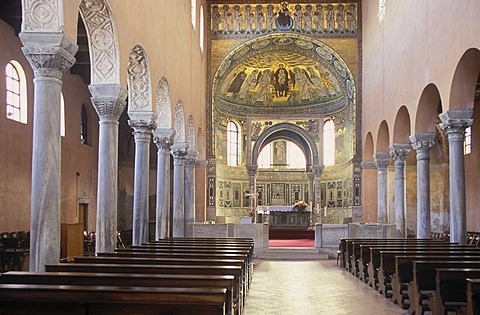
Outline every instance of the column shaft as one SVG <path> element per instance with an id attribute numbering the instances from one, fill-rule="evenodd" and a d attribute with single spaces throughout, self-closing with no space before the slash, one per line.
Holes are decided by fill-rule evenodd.
<path id="1" fill-rule="evenodd" d="M 174 159 L 174 174 L 173 179 L 174 183 L 173 192 L 173 237 L 185 237 L 185 167 L 186 145 L 181 146 L 176 144 L 172 145 L 172 152 Z"/>
<path id="2" fill-rule="evenodd" d="M 449 182 L 450 204 L 450 241 L 462 244 L 466 244 L 466 203 L 465 180 L 465 172 L 463 150 L 463 145 L 465 129 L 473 123 L 472 117 L 474 111 L 468 108 L 463 110 L 450 110 L 439 115 L 442 122 L 440 126 L 448 134 L 449 150 Z"/>
<path id="3" fill-rule="evenodd" d="M 406 144 L 394 144 L 390 146 L 390 155 L 394 158 L 395 172 L 395 213 L 396 235 L 397 238 L 406 238 L 406 224 L 405 219 L 406 215 L 405 196 L 405 160 L 410 150 L 410 145 Z"/>
<path id="4" fill-rule="evenodd" d="M 184 221 L 185 227 L 185 235 L 191 237 L 194 231 L 189 231 L 188 227 L 189 223 L 195 222 L 195 163 L 196 161 L 194 153 L 193 154 L 189 153 L 186 158 L 185 167 L 185 223 Z"/>
<path id="5" fill-rule="evenodd" d="M 430 166 L 429 149 L 434 144 L 435 132 L 430 133 L 420 133 L 410 136 L 413 148 L 417 151 L 416 160 L 417 158 L 417 229 L 416 238 L 430 238 L 431 234 L 430 196 Z"/>
<path id="6" fill-rule="evenodd" d="M 156 226 L 155 239 L 157 240 L 172 236 L 170 222 L 171 217 L 170 208 L 170 149 L 172 141 L 171 136 L 165 136 L 161 137 L 156 135 L 154 140 L 157 145 L 158 150 L 157 153 L 157 174 L 156 219 Z"/>
<path id="7" fill-rule="evenodd" d="M 378 176 L 378 191 L 377 195 L 378 201 L 377 206 L 378 204 L 377 213 L 377 222 L 383 224 L 388 223 L 387 208 L 387 170 L 390 159 L 389 153 L 383 152 L 379 152 L 374 155 L 374 159 L 377 166 Z"/>

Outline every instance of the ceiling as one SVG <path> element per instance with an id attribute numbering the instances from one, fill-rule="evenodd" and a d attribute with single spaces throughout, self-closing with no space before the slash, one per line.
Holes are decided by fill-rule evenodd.
<path id="1" fill-rule="evenodd" d="M 88 44 L 87 33 L 83 21 L 79 14 L 77 30 L 77 45 L 79 46 L 78 51 L 75 56 L 76 60 L 75 65 L 69 70 L 73 74 L 77 74 L 81 76 L 85 84 L 90 84 L 90 61 Z M 18 36 L 21 30 L 22 14 L 22 0 L 0 0 L 0 19 L 4 20 L 8 24 L 14 29 L 16 35 Z"/>

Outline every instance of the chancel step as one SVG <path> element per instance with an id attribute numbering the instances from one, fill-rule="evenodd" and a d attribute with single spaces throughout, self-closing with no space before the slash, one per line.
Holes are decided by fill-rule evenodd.
<path id="1" fill-rule="evenodd" d="M 273 260 L 325 260 L 329 259 L 329 255 L 325 253 L 321 253 L 319 249 L 313 248 L 308 248 L 297 247 L 293 248 L 269 248 L 264 252 L 258 254 L 258 259 Z"/>

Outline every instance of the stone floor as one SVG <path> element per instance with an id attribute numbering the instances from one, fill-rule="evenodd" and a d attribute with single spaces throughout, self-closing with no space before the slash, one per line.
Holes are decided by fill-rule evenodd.
<path id="1" fill-rule="evenodd" d="M 336 260 L 306 261 L 288 261 L 256 260 L 252 283 L 246 301 L 244 315 L 304 315 L 308 314 L 321 315 L 325 314 L 332 315 L 393 315 L 408 314 L 407 310 L 404 310 L 336 265 Z"/>

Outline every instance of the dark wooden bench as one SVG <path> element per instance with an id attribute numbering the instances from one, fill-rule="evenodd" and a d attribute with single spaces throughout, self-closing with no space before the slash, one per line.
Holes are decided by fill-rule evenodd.
<path id="1" fill-rule="evenodd" d="M 480 278 L 480 269 L 476 268 L 436 268 L 436 282 L 435 293 L 429 297 L 429 306 L 432 311 L 432 314 L 448 314 L 448 312 L 455 312 L 456 314 L 463 313 L 467 306 L 467 278 Z"/>
<path id="2" fill-rule="evenodd" d="M 105 273 L 147 274 L 166 274 L 189 275 L 233 275 L 235 280 L 234 293 L 234 302 L 239 305 L 240 310 L 243 310 L 245 294 L 243 279 L 243 271 L 241 266 L 213 266 L 184 264 L 170 265 L 151 265 L 129 264 L 106 264 L 84 263 L 60 263 L 58 264 L 47 264 L 45 268 L 47 272 L 52 272 Z"/>
<path id="3" fill-rule="evenodd" d="M 467 284 L 467 310 L 466 314 L 469 315 L 475 315 L 480 314 L 480 279 L 466 278 Z"/>
<path id="4" fill-rule="evenodd" d="M 380 257 L 381 251 L 395 251 L 396 253 L 392 255 L 401 255 L 405 253 L 412 252 L 416 252 L 420 253 L 430 251 L 443 251 L 460 252 L 477 251 L 480 249 L 467 245 L 450 244 L 446 243 L 442 246 L 418 245 L 390 246 L 386 246 L 370 247 L 370 260 L 367 267 L 368 275 L 368 285 L 378 289 L 378 272 L 380 265 Z"/>
<path id="5" fill-rule="evenodd" d="M 238 306 L 234 304 L 233 296 L 233 292 L 235 284 L 234 276 L 228 275 L 179 275 L 157 274 L 130 274 L 98 273 L 47 272 L 8 272 L 0 276 L 0 283 L 19 284 L 40 284 L 63 285 L 114 286 L 161 287 L 173 287 L 186 288 L 190 287 L 203 288 L 227 288 L 226 314 L 240 314 Z"/>
<path id="6" fill-rule="evenodd" d="M 184 288 L 158 287 L 92 286 L 23 284 L 0 284 L 0 314 L 46 314 L 50 315 L 69 314 L 107 315 L 140 314 L 148 315 L 159 314 L 202 314 L 206 315 L 219 314 L 224 315 L 227 296 L 225 288 Z"/>
<path id="7" fill-rule="evenodd" d="M 410 303 L 409 310 L 409 314 L 422 314 L 429 309 L 428 300 L 429 295 L 433 294 L 436 286 L 436 268 L 475 268 L 479 266 L 479 261 L 460 261 L 440 260 L 438 261 L 413 261 L 413 279 L 408 289 L 408 294 Z"/>
<path id="8" fill-rule="evenodd" d="M 432 252 L 426 253 L 424 252 L 420 254 L 416 253 L 410 253 L 399 256 L 395 256 L 395 270 L 391 278 L 391 284 L 393 293 L 392 296 L 392 302 L 397 303 L 403 308 L 408 308 L 408 304 L 404 303 L 406 298 L 408 298 L 408 286 L 413 279 L 413 261 L 417 260 L 422 261 L 432 260 L 433 261 L 445 260 L 456 261 L 474 261 L 478 260 L 480 263 L 480 254 L 472 253 L 467 256 L 463 253 L 458 255 L 447 252 Z"/>
<path id="9" fill-rule="evenodd" d="M 442 255 L 446 257 L 456 256 L 455 251 L 459 248 L 464 248 L 461 246 L 457 247 L 450 247 L 446 248 L 430 247 L 428 249 L 422 248 L 418 248 L 418 250 L 404 250 L 400 251 L 396 250 L 380 250 L 380 266 L 378 267 L 376 276 L 378 280 L 378 291 L 386 297 L 392 297 L 390 293 L 393 289 L 391 285 L 391 281 L 395 271 L 395 257 L 399 255 L 409 255 L 413 256 L 418 255 Z M 466 247 L 465 250 L 460 250 L 461 254 L 459 255 L 467 255 L 480 257 L 480 249 Z"/>

